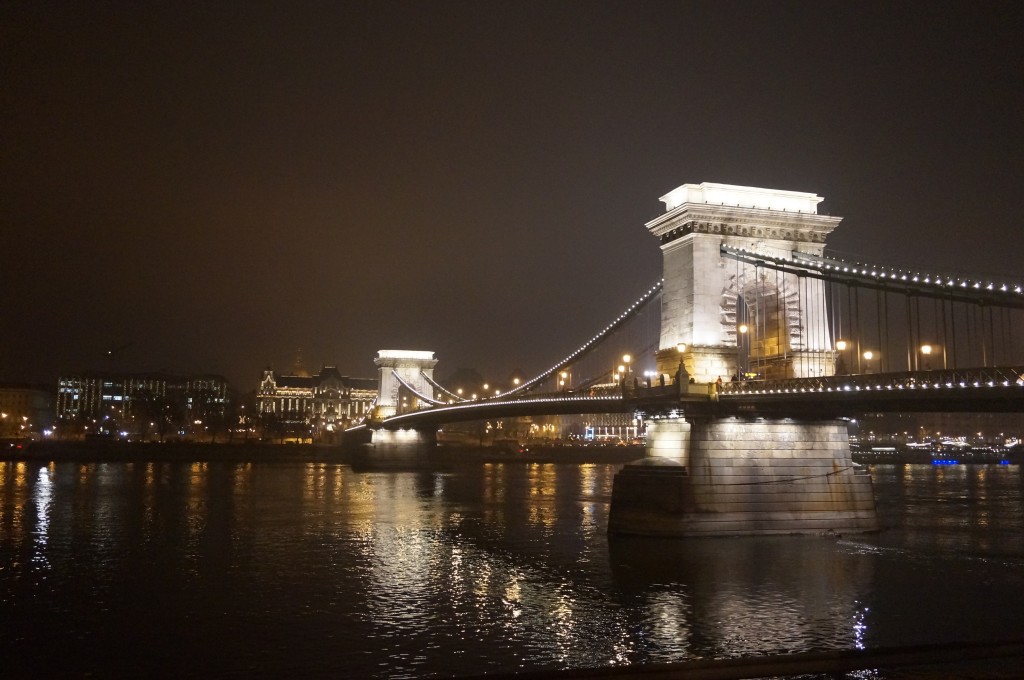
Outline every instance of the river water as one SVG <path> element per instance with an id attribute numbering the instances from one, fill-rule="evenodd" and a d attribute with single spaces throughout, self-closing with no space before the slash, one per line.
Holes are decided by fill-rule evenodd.
<path id="1" fill-rule="evenodd" d="M 1019 466 L 877 466 L 871 467 L 883 531 L 877 535 L 666 540 L 608 538 L 606 528 L 615 465 L 480 463 L 439 472 L 359 473 L 344 465 L 319 463 L 0 463 L 0 675 L 19 678 L 59 675 L 132 676 L 423 678 L 950 642 L 1003 640 L 1024 635 L 1024 484 Z"/>

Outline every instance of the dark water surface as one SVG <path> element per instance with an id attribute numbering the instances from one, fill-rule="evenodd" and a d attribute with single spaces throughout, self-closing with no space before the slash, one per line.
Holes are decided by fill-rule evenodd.
<path id="1" fill-rule="evenodd" d="M 947 642 L 1000 640 L 1024 635 L 1024 483 L 1018 466 L 877 466 L 872 469 L 883 531 L 877 536 L 743 538 L 680 540 L 609 540 L 605 532 L 615 465 L 475 464 L 444 472 L 356 473 L 345 465 L 317 463 L 0 463 L 0 676 L 93 675 L 97 677 L 147 676 L 421 678 Z"/>

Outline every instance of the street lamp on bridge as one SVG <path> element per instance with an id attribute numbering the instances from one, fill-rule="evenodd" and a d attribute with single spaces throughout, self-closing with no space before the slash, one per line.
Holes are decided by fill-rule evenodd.
<path id="1" fill-rule="evenodd" d="M 848 346 L 847 340 L 840 339 L 836 341 L 835 346 L 836 354 L 834 364 L 834 371 L 836 375 L 844 375 L 848 373 L 844 353 Z"/>
<path id="2" fill-rule="evenodd" d="M 571 377 L 569 371 L 561 371 L 559 375 L 559 388 L 565 390 L 568 384 L 571 389 L 571 384 L 569 381 Z"/>
<path id="3" fill-rule="evenodd" d="M 685 368 L 684 361 L 684 355 L 687 349 L 687 345 L 683 342 L 679 342 L 676 346 L 677 354 L 678 352 L 679 363 L 676 375 L 676 383 L 681 385 L 688 382 L 688 374 Z"/>
<path id="4" fill-rule="evenodd" d="M 865 361 L 865 373 L 871 374 L 871 363 L 870 363 L 875 356 L 875 352 L 871 350 L 864 351 L 862 356 Z"/>
<path id="5" fill-rule="evenodd" d="M 737 371 L 739 379 L 745 379 L 748 367 L 749 351 L 749 346 L 747 343 L 747 335 L 749 328 L 746 323 L 742 323 L 737 326 L 738 337 L 737 335 L 737 348 L 738 352 L 737 363 Z"/>
<path id="6" fill-rule="evenodd" d="M 924 370 L 930 370 L 930 356 L 933 351 L 933 347 L 929 344 L 923 344 L 920 348 L 920 352 L 924 359 Z"/>

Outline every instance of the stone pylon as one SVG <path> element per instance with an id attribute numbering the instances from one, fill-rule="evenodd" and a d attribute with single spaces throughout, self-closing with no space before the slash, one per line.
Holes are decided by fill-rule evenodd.
<path id="1" fill-rule="evenodd" d="M 842 219 L 816 213 L 822 198 L 810 193 L 707 183 L 683 185 L 663 196 L 666 212 L 645 225 L 649 232 L 660 240 L 663 256 L 664 288 L 661 334 L 657 356 L 658 370 L 672 379 L 682 363 L 687 375 L 699 383 L 725 379 L 756 364 L 763 377 L 797 377 L 832 374 L 833 340 L 825 312 L 824 287 L 820 280 L 803 279 L 723 258 L 719 251 L 723 245 L 773 256 L 790 256 L 795 252 L 821 256 L 828 235 Z"/>
<path id="2" fill-rule="evenodd" d="M 402 385 L 403 381 L 420 394 L 432 398 L 435 390 L 428 380 L 433 380 L 433 370 L 437 362 L 432 351 L 402 350 L 379 350 L 374 362 L 379 371 L 379 387 L 377 403 L 374 412 L 374 419 L 378 421 L 395 415 L 403 411 L 427 406 L 413 394 L 403 394 Z"/>
<path id="3" fill-rule="evenodd" d="M 754 369 L 757 377 L 776 378 L 832 374 L 835 353 L 822 281 L 722 257 L 723 246 L 766 256 L 789 258 L 796 252 L 821 257 L 826 239 L 841 219 L 816 213 L 821 197 L 808 193 L 706 183 L 683 185 L 662 197 L 667 211 L 645 226 L 662 244 L 664 274 L 661 337 L 656 357 L 661 374 L 706 384 Z M 669 536 L 864 532 L 878 529 L 870 476 L 853 463 L 844 420 L 722 416 L 711 399 L 704 405 L 693 403 L 648 423 L 647 458 L 625 466 L 615 477 L 609 523 L 610 533 Z"/>

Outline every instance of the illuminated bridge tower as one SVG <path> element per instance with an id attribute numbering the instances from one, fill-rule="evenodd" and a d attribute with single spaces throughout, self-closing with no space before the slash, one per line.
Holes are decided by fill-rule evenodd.
<path id="1" fill-rule="evenodd" d="M 433 387 L 428 383 L 433 377 L 433 370 L 437 362 L 432 351 L 395 350 L 379 350 L 374 362 L 379 371 L 379 387 L 377 404 L 374 414 L 376 421 L 393 416 L 401 412 L 425 406 L 413 395 L 403 396 L 401 391 L 402 381 L 411 386 L 419 393 L 425 395 L 433 395 Z"/>
<path id="2" fill-rule="evenodd" d="M 380 350 L 374 361 L 379 370 L 379 384 L 378 401 L 373 414 L 373 420 L 378 422 L 385 418 L 427 406 L 415 394 L 416 392 L 430 399 L 433 395 L 433 370 L 437 362 L 432 351 Z M 415 467 L 422 463 L 436 447 L 436 427 L 392 430 L 376 428 L 371 424 L 370 440 L 365 448 L 361 450 L 354 464 L 369 468 L 396 468 Z"/>
<path id="3" fill-rule="evenodd" d="M 667 212 L 645 226 L 660 239 L 664 258 L 664 290 L 658 370 L 674 376 L 681 362 L 697 383 L 728 379 L 747 358 L 756 362 L 758 372 L 769 378 L 801 377 L 833 374 L 831 343 L 822 282 L 721 257 L 721 245 L 769 255 L 822 254 L 826 237 L 841 219 L 816 214 L 821 197 L 807 193 L 705 183 L 683 185 L 663 197 Z M 846 421 L 796 411 L 787 417 L 770 414 L 722 415 L 711 399 L 704 403 L 689 397 L 674 408 L 648 421 L 647 457 L 625 466 L 615 477 L 609 521 L 611 533 L 671 536 L 861 532 L 878 530 L 871 478 L 852 463 Z M 681 392 L 690 395 L 707 392 L 706 388 Z M 750 335 L 740 338 L 744 322 Z"/>
<path id="4" fill-rule="evenodd" d="M 826 238 L 842 218 L 817 214 L 817 204 L 824 200 L 816 194 L 709 183 L 685 184 L 661 197 L 667 212 L 645 225 L 651 234 L 659 238 L 663 254 L 664 290 L 660 344 L 657 357 L 659 371 L 673 377 L 682 358 L 689 375 L 699 383 L 714 382 L 720 375 L 724 379 L 755 363 L 764 377 L 778 378 L 833 374 L 830 330 L 824 312 L 823 282 L 738 263 L 720 256 L 721 245 L 772 255 L 790 255 L 796 251 L 821 256 Z M 686 345 L 681 357 L 677 348 Z"/>

